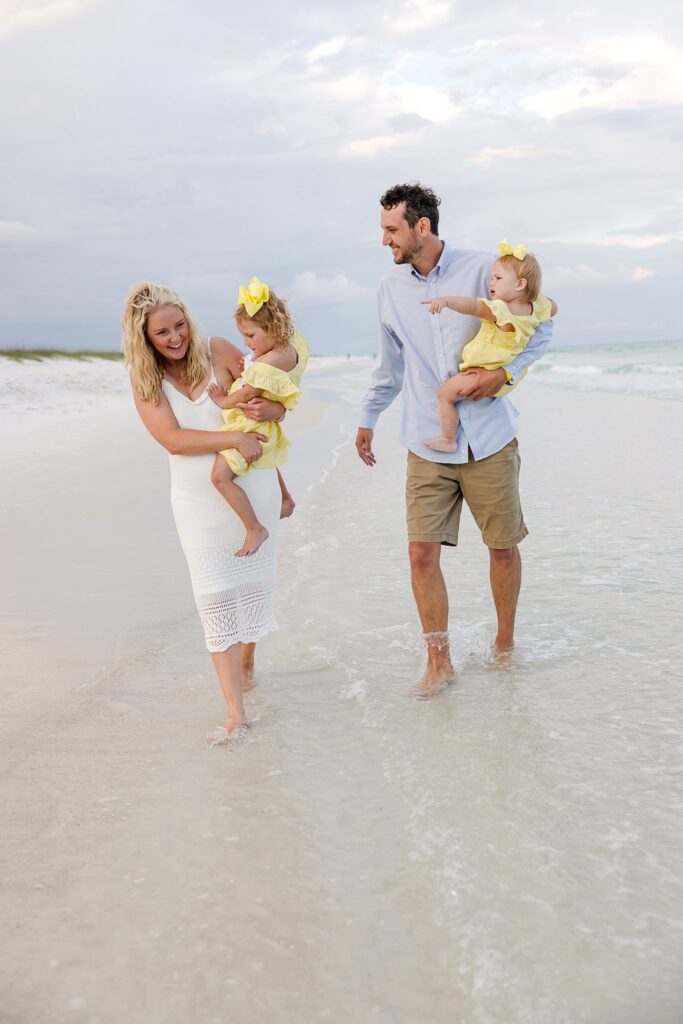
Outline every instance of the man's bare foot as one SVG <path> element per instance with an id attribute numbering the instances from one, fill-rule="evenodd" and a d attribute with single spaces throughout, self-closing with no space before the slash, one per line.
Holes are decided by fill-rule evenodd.
<path id="1" fill-rule="evenodd" d="M 501 640 L 497 637 L 493 646 L 492 653 L 497 654 L 510 654 L 514 649 L 514 640 Z"/>
<path id="2" fill-rule="evenodd" d="M 288 494 L 287 496 L 283 496 L 282 499 L 280 518 L 283 519 L 289 517 L 293 514 L 296 504 L 293 498 Z"/>
<path id="3" fill-rule="evenodd" d="M 410 691 L 411 696 L 422 700 L 431 698 L 455 682 L 456 676 L 453 666 L 448 663 L 437 668 L 430 665 L 428 665 L 422 678 Z"/>
<path id="4" fill-rule="evenodd" d="M 433 450 L 450 453 L 453 453 L 457 451 L 457 445 L 456 441 L 442 437 L 430 440 L 425 440 L 423 444 Z"/>
<path id="5" fill-rule="evenodd" d="M 212 383 L 207 388 L 207 392 L 209 396 L 217 405 L 221 406 L 221 402 L 225 397 L 225 389 L 214 383 Z"/>
<path id="6" fill-rule="evenodd" d="M 254 527 L 247 529 L 245 540 L 241 548 L 235 551 L 235 556 L 239 557 L 253 555 L 260 547 L 269 536 L 268 531 L 261 524 L 257 523 Z"/>

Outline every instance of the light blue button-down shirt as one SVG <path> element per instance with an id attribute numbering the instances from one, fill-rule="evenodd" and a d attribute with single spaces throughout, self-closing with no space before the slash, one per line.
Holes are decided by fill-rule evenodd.
<path id="1" fill-rule="evenodd" d="M 490 254 L 469 250 L 458 250 L 445 243 L 438 263 L 426 277 L 409 264 L 394 267 L 380 282 L 378 293 L 380 328 L 379 356 L 363 401 L 360 422 L 361 427 L 374 428 L 381 412 L 403 391 L 400 439 L 407 448 L 424 459 L 444 463 L 462 463 L 468 460 L 468 445 L 476 461 L 489 456 L 501 449 L 516 436 L 517 411 L 508 398 L 483 398 L 477 401 L 462 400 L 457 403 L 460 420 L 457 451 L 453 453 L 436 452 L 424 445 L 423 440 L 440 436 L 436 391 L 443 382 L 458 371 L 463 347 L 479 330 L 481 322 L 446 309 L 434 316 L 422 300 L 448 295 L 487 297 L 493 260 Z M 547 321 L 538 327 L 524 350 L 505 367 L 514 383 L 525 369 L 545 352 L 552 337 L 552 321 Z"/>

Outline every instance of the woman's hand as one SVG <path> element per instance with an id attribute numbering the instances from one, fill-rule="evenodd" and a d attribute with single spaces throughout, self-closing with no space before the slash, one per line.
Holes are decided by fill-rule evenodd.
<path id="1" fill-rule="evenodd" d="M 267 440 L 266 436 L 253 432 L 252 433 L 238 434 L 234 437 L 234 446 L 242 455 L 249 465 L 261 456 L 261 443 Z"/>
<path id="2" fill-rule="evenodd" d="M 247 418 L 259 422 L 277 422 L 282 418 L 285 412 L 284 406 L 280 403 L 259 397 L 255 397 L 247 402 L 239 403 L 237 407 L 241 409 Z"/>

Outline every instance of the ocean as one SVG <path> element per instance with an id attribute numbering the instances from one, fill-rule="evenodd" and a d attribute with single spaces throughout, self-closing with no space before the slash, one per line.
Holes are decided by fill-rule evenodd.
<path id="1" fill-rule="evenodd" d="M 614 393 L 647 395 L 679 401 L 683 399 L 683 340 L 625 345 L 581 346 L 558 348 L 551 347 L 545 357 L 533 366 L 531 371 L 535 377 L 554 386 L 578 390 L 603 391 Z"/>

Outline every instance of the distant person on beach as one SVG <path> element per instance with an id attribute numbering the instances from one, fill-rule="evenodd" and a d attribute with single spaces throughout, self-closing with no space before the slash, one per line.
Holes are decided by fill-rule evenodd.
<path id="1" fill-rule="evenodd" d="M 236 324 L 252 356 L 237 379 L 228 386 L 212 383 L 207 390 L 210 397 L 223 411 L 223 429 L 227 431 L 259 432 L 266 437 L 258 459 L 250 464 L 236 448 L 230 448 L 217 454 L 212 472 L 212 481 L 245 526 L 246 534 L 243 544 L 235 553 L 236 557 L 250 556 L 256 553 L 268 536 L 268 531 L 258 519 L 248 496 L 235 479 L 252 470 L 278 467 L 286 462 L 289 443 L 278 422 L 258 422 L 245 416 L 244 403 L 258 397 L 280 403 L 287 411 L 294 408 L 300 396 L 300 380 L 309 356 L 309 345 L 295 329 L 286 303 L 255 276 L 247 288 L 241 287 L 235 316 Z"/>
<path id="2" fill-rule="evenodd" d="M 468 371 L 478 367 L 493 370 L 503 367 L 523 351 L 539 325 L 557 314 L 557 304 L 540 294 L 541 270 L 537 260 L 522 243 L 512 249 L 505 239 L 499 245 L 499 259 L 494 263 L 489 287 L 490 299 L 464 296 L 446 296 L 422 300 L 422 305 L 429 305 L 429 313 L 436 316 L 446 309 L 481 320 L 482 324 L 476 336 L 464 346 L 460 364 L 460 372 L 449 378 L 437 391 L 437 396 L 441 433 L 438 438 L 424 441 L 426 446 L 438 452 L 456 452 L 459 416 L 455 403 L 468 394 Z M 525 369 L 513 384 L 508 379 L 495 397 L 504 397 L 526 374 Z"/>
<path id="3" fill-rule="evenodd" d="M 372 448 L 374 428 L 381 412 L 403 391 L 401 440 L 408 450 L 406 497 L 411 580 L 427 649 L 428 665 L 414 692 L 417 697 L 428 698 L 455 679 L 448 637 L 448 597 L 440 565 L 441 545 L 456 545 L 463 498 L 467 502 L 489 551 L 491 587 L 497 616 L 496 652 L 510 651 L 514 643 L 515 616 L 521 581 L 521 560 L 517 544 L 527 535 L 519 497 L 518 481 L 520 462 L 516 432 L 516 410 L 505 397 L 495 397 L 506 385 L 511 389 L 527 368 L 545 352 L 552 334 L 552 320 L 540 324 L 522 352 L 497 369 L 470 368 L 460 389 L 458 444 L 455 452 L 436 452 L 425 444 L 423 439 L 436 437 L 439 429 L 437 389 L 459 371 L 463 348 L 476 334 L 480 324 L 471 316 L 448 317 L 430 316 L 424 304 L 446 295 L 475 297 L 487 294 L 493 262 L 488 253 L 453 248 L 438 237 L 440 200 L 432 190 L 416 183 L 392 186 L 381 198 L 382 244 L 391 248 L 395 266 L 379 284 L 380 354 L 364 402 L 355 446 L 362 461 L 371 468 L 377 462 Z"/>
<path id="4" fill-rule="evenodd" d="M 127 297 L 122 320 L 124 360 L 130 369 L 135 407 L 149 433 L 169 452 L 171 473 L 171 503 L 179 538 L 187 561 L 198 612 L 227 707 L 227 721 L 206 737 L 209 746 L 224 744 L 242 735 L 246 724 L 243 694 L 253 687 L 255 643 L 276 628 L 274 609 L 277 533 L 282 500 L 276 468 L 246 474 L 239 482 L 268 536 L 255 555 L 247 559 L 234 555 L 244 538 L 243 523 L 211 483 L 211 466 L 216 453 L 233 446 L 249 465 L 260 457 L 268 423 L 281 419 L 285 405 L 257 396 L 244 403 L 244 414 L 263 426 L 263 432 L 225 431 L 220 410 L 208 395 L 210 386 L 229 387 L 244 369 L 241 351 L 224 338 L 201 339 L 198 328 L 180 297 L 167 287 L 146 282 L 134 287 Z"/>

